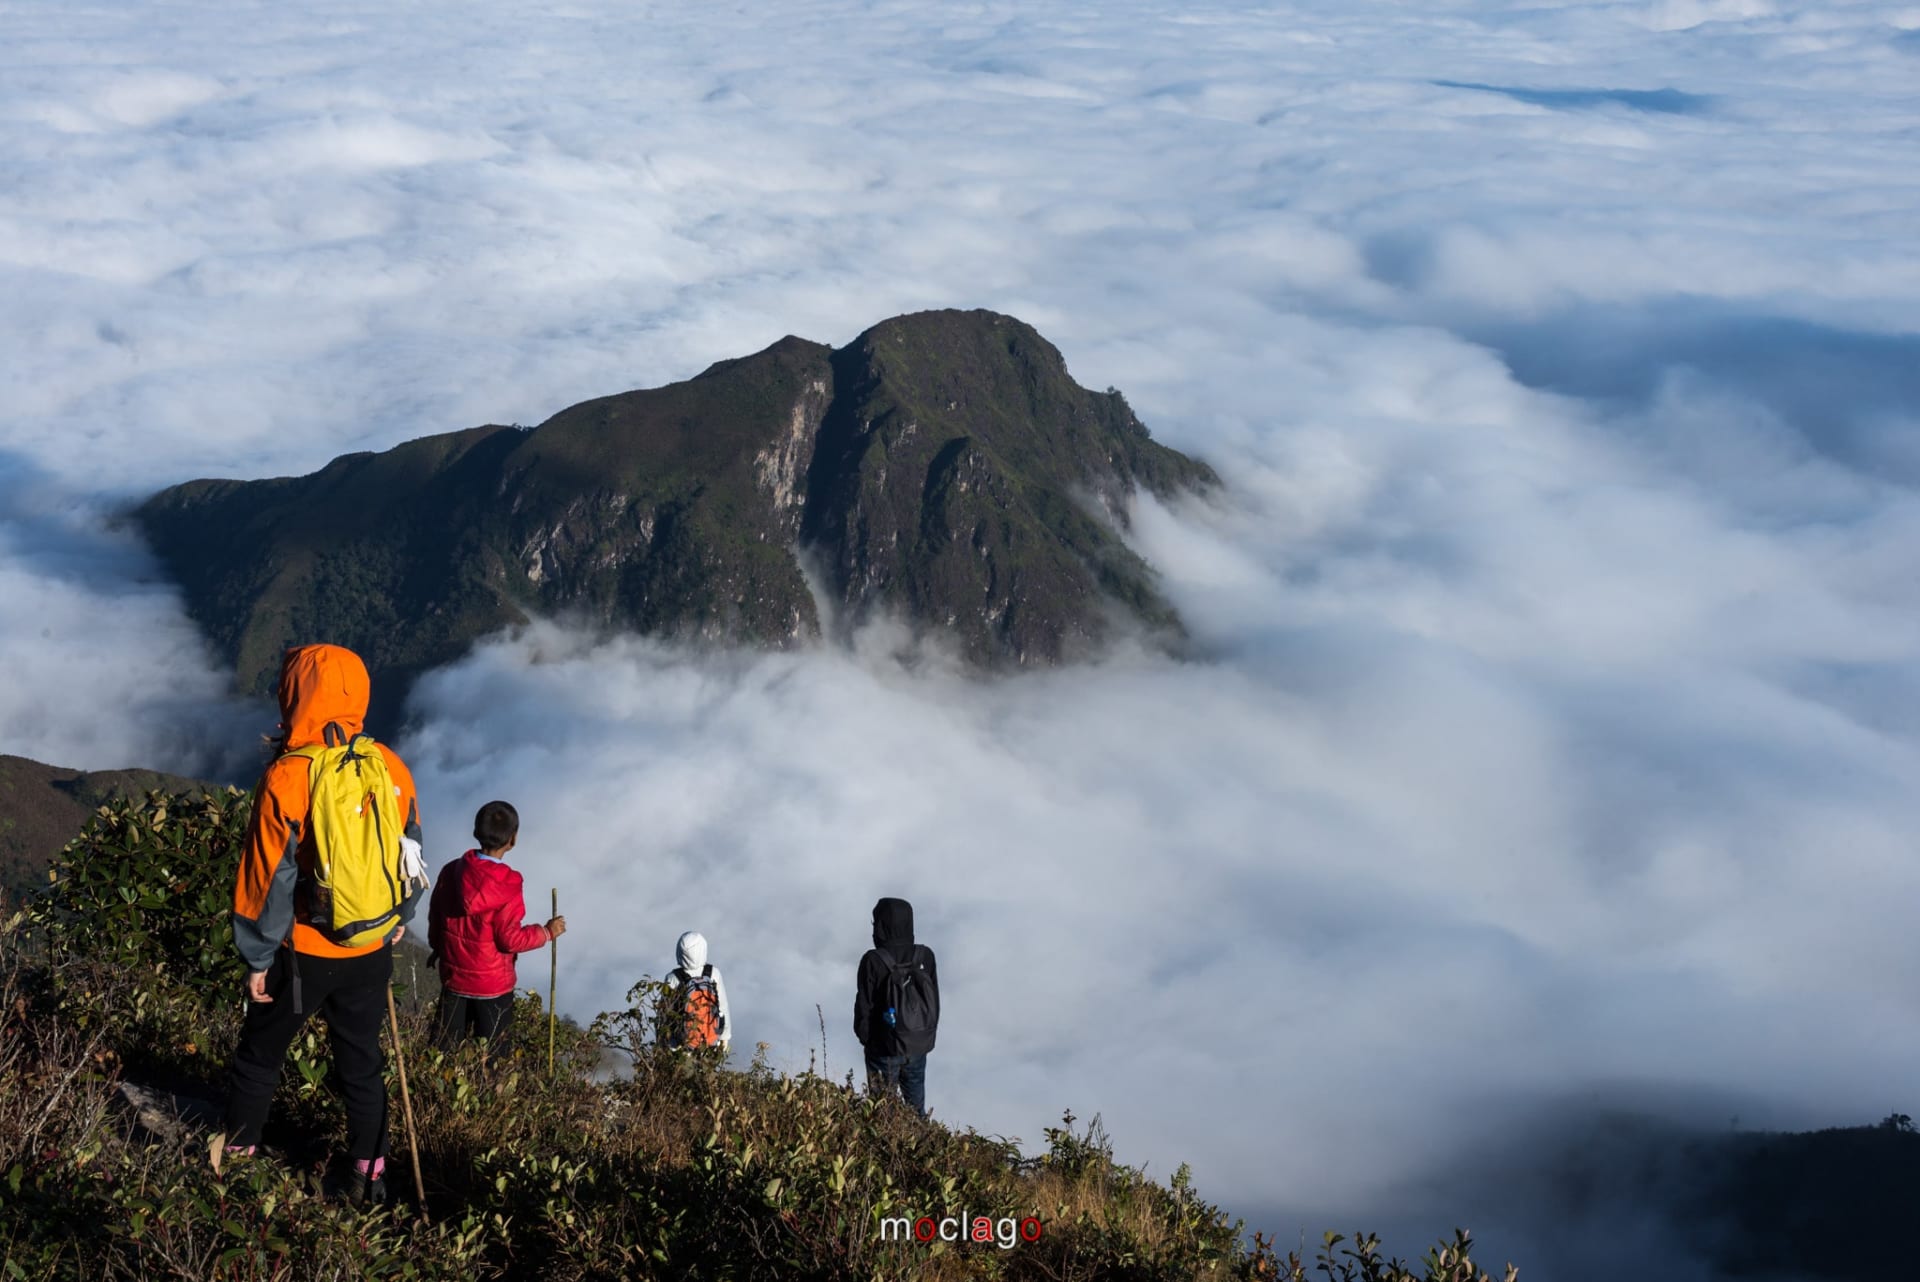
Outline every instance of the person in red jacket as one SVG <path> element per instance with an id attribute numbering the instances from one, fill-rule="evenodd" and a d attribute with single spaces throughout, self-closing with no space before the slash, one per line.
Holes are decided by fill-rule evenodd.
<path id="1" fill-rule="evenodd" d="M 557 915 L 543 925 L 521 921 L 526 914 L 521 874 L 506 864 L 505 857 L 516 845 L 519 823 L 517 810 L 505 801 L 492 801 L 481 807 L 475 817 L 474 838 L 479 845 L 442 869 L 431 896 L 428 944 L 438 962 L 441 985 L 435 1044 L 449 1052 L 470 1034 L 498 1047 L 509 1029 L 516 985 L 516 955 L 543 947 L 566 931 L 565 917 Z"/>

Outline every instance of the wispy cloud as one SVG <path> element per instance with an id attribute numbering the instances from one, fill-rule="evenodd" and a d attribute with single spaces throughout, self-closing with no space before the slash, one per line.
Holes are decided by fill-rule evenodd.
<path id="1" fill-rule="evenodd" d="M 0 687 L 0 751 L 33 756 L 51 764 L 109 768 L 136 766 L 214 780 L 251 768 L 259 753 L 247 740 L 272 730 L 273 716 L 254 704 L 227 696 L 229 678 L 217 669 L 205 643 L 181 612 L 178 599 L 136 537 L 115 527 L 98 500 L 66 490 L 25 458 L 0 452 L 0 668 L 8 677 Z"/>

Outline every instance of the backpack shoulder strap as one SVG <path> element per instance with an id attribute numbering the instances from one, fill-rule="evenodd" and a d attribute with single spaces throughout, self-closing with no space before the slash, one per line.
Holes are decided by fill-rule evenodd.
<path id="1" fill-rule="evenodd" d="M 309 786 L 309 809 L 312 801 L 312 789 L 316 784 L 326 747 L 321 744 L 310 744 L 286 750 L 276 758 L 276 762 L 297 758 L 307 763 L 307 778 Z M 303 829 L 310 818 L 310 808 L 308 813 L 298 817 Z M 263 791 L 266 785 L 266 777 L 264 773 L 259 787 Z M 256 791 L 256 803 L 260 794 Z"/>
<path id="2" fill-rule="evenodd" d="M 318 764 L 327 750 L 324 744 L 309 744 L 290 749 L 282 754 L 280 759 L 299 758 L 308 762 L 310 767 Z"/>
<path id="3" fill-rule="evenodd" d="M 711 963 L 707 963 L 703 967 L 701 978 L 710 980 L 713 975 L 713 967 Z"/>

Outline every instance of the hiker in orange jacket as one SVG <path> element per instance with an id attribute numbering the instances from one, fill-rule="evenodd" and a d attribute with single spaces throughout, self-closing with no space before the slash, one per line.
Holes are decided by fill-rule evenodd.
<path id="1" fill-rule="evenodd" d="M 311 762 L 285 753 L 310 745 L 341 745 L 362 732 L 371 686 L 365 665 L 354 652 L 331 644 L 290 648 L 283 661 L 278 691 L 285 735 L 280 754 L 267 768 L 256 791 L 238 871 L 232 917 L 236 948 L 247 967 L 247 1013 L 233 1062 L 224 1136 L 215 1138 L 214 1162 L 255 1152 L 287 1050 L 312 1012 L 325 1013 L 334 1065 L 346 1106 L 350 1169 L 330 1172 L 331 1188 L 357 1197 L 384 1198 L 387 1105 L 380 1035 L 392 965 L 391 946 L 401 937 L 418 901 L 418 891 L 401 907 L 398 926 L 383 939 L 357 948 L 336 944 L 305 918 L 314 913 L 309 894 L 317 854 L 309 820 Z M 421 837 L 413 776 L 398 754 L 377 744 L 392 783 L 405 836 L 418 843 Z"/>

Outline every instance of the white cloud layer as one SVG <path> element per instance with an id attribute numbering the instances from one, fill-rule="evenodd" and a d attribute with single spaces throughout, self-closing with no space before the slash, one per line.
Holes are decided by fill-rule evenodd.
<path id="1" fill-rule="evenodd" d="M 563 996 L 573 1010 L 608 1006 L 682 928 L 712 939 L 746 1037 L 798 1065 L 827 1018 L 830 1061 L 850 1064 L 845 991 L 873 897 L 905 892 L 941 953 L 950 1011 L 931 1091 L 942 1115 L 1033 1138 L 1065 1106 L 1109 1120 L 1126 1157 L 1195 1164 L 1202 1188 L 1240 1208 L 1338 1217 L 1402 1211 L 1411 1232 L 1494 1189 L 1405 1194 L 1470 1140 L 1543 1106 L 1611 1094 L 1669 1093 L 1691 1117 L 1737 1100 L 1750 1122 L 1868 1121 L 1898 1106 L 1919 1049 L 1909 922 L 1920 886 L 1920 14 L 1910 3 L 15 4 L 0 13 L 0 749 L 87 766 L 204 767 L 236 714 L 218 699 L 221 678 L 139 553 L 95 514 L 162 484 L 197 476 L 303 472 L 346 450 L 492 421 L 536 422 L 575 400 L 691 374 L 788 333 L 839 342 L 886 315 L 928 306 L 991 306 L 1035 323 L 1090 386 L 1119 385 L 1163 439 L 1211 459 L 1231 481 L 1218 505 L 1139 514 L 1141 547 L 1164 569 L 1203 656 L 1191 663 L 1127 654 L 1092 668 L 982 685 L 875 654 L 704 657 L 544 629 L 487 648 L 421 688 L 407 741 L 428 795 L 435 855 L 454 854 L 472 807 L 494 794 L 527 816 L 530 883 L 560 885 L 574 927 Z M 1599 1248 L 1547 1228 L 1523 1261 L 1559 1279 L 1598 1271 Z"/>
<path id="2" fill-rule="evenodd" d="M 205 643 L 179 609 L 179 601 L 134 535 L 117 528 L 98 503 L 73 495 L 23 461 L 9 458 L 0 474 L 0 656 L 8 678 L 0 687 L 0 753 L 26 755 L 55 764 L 107 768 L 134 765 L 215 780 L 251 766 L 260 751 L 248 736 L 272 725 L 252 702 L 229 697 L 230 679 L 216 669 Z"/>

